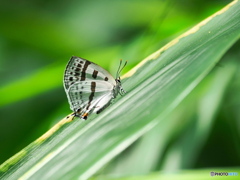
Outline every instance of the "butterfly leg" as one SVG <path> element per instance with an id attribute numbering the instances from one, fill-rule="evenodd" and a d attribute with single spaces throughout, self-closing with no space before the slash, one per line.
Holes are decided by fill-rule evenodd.
<path id="1" fill-rule="evenodd" d="M 66 119 L 68 119 L 72 117 L 71 121 L 73 121 L 75 116 L 76 117 L 76 113 L 74 112 L 67 116 Z M 72 116 L 73 116 L 73 117 Z"/>
<path id="2" fill-rule="evenodd" d="M 121 86 L 120 89 L 119 93 L 122 97 L 125 93 L 126 95 L 126 92 Z"/>

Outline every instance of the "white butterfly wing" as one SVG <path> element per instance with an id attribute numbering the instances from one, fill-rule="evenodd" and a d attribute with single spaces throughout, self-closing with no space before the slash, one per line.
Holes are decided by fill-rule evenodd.
<path id="1" fill-rule="evenodd" d="M 97 80 L 101 80 L 106 81 L 113 85 L 116 85 L 116 81 L 115 80 L 110 73 L 101 67 L 94 63 L 85 59 L 79 57 L 73 56 L 67 65 L 64 76 L 64 85 L 65 91 L 67 91 L 71 85 L 77 82 L 82 81 Z"/>
<path id="2" fill-rule="evenodd" d="M 67 94 L 71 110 L 72 110 L 77 113 L 77 115 L 81 117 L 85 114 L 89 114 L 93 112 L 97 112 L 97 113 L 104 109 L 106 106 L 110 104 L 111 100 L 113 97 L 113 85 L 107 81 L 99 80 L 89 80 L 87 81 L 79 81 L 71 85 L 67 91 Z"/>
<path id="3" fill-rule="evenodd" d="M 98 114 L 102 112 L 104 109 L 110 105 L 113 98 L 112 92 L 108 93 L 107 95 L 107 93 L 104 95 L 100 97 L 99 98 L 98 102 L 95 107 L 93 112 Z"/>

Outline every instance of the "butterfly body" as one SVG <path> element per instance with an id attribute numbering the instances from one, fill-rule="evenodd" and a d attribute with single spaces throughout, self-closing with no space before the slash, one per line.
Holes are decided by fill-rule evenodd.
<path id="1" fill-rule="evenodd" d="M 64 85 L 65 91 L 67 95 L 71 110 L 74 111 L 74 115 L 86 120 L 88 116 L 92 113 L 99 113 L 104 110 L 108 106 L 109 106 L 114 98 L 119 94 L 125 93 L 121 85 L 120 76 L 114 79 L 111 74 L 101 67 L 94 63 L 85 59 L 79 57 L 73 56 L 68 63 L 65 71 L 64 78 Z"/>

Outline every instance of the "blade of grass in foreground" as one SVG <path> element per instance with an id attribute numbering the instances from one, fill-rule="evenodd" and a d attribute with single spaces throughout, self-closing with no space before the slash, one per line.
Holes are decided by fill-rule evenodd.
<path id="1" fill-rule="evenodd" d="M 204 83 L 204 87 L 200 90 L 203 92 L 199 95 L 201 93 L 196 94 L 197 96 L 191 98 L 195 102 L 188 105 L 195 107 L 191 117 L 187 124 L 182 132 L 174 143 L 172 143 L 168 150 L 165 154 L 164 159 L 161 170 L 167 170 L 165 171 L 175 172 L 180 169 L 189 169 L 194 167 L 201 151 L 204 146 L 206 141 L 209 137 L 212 130 L 212 127 L 215 121 L 216 115 L 223 101 L 226 89 L 228 89 L 230 83 L 236 71 L 237 63 L 234 61 L 225 61 L 224 68 L 215 68 L 215 71 L 211 73 L 201 85 Z M 189 111 L 191 108 L 186 105 L 185 111 Z M 183 121 L 185 120 L 179 119 L 179 125 L 181 120 Z"/>
<path id="2" fill-rule="evenodd" d="M 88 121 L 84 122 L 77 120 L 59 127 L 56 132 L 40 139 L 3 164 L 0 168 L 3 175 L 2 179 L 74 179 L 86 179 L 91 176 L 105 164 L 122 151 L 138 138 L 158 123 L 163 120 L 165 116 L 175 108 L 179 103 L 206 75 L 215 65 L 221 57 L 234 42 L 239 38 L 240 32 L 240 11 L 239 13 L 240 3 L 235 1 L 223 9 L 199 24 L 192 29 L 173 41 L 141 63 L 138 67 L 134 69 L 127 75 L 123 86 L 128 92 L 125 96 L 119 99 L 110 107 L 101 114 L 97 116 L 92 116 Z"/>
<path id="3" fill-rule="evenodd" d="M 103 168 L 103 174 L 109 174 L 119 176 L 131 176 L 150 173 L 159 169 L 159 163 L 161 162 L 160 170 L 165 170 L 168 172 L 175 172 L 181 169 L 192 169 L 196 163 L 196 159 L 199 155 L 199 152 L 203 147 L 211 131 L 215 116 L 224 97 L 231 81 L 236 72 L 237 65 L 232 57 L 227 56 L 226 61 L 224 61 L 224 68 L 215 68 L 191 93 L 180 103 L 178 107 L 167 116 L 164 121 L 160 121 L 157 126 L 156 126 L 142 136 L 140 140 L 128 149 L 122 156 L 118 157 Z"/>

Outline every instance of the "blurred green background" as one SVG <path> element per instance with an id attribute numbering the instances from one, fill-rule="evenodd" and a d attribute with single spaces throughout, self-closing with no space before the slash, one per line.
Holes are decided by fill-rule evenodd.
<path id="1" fill-rule="evenodd" d="M 189 1 L 138 0 L 127 1 L 117 0 L 113 1 L 107 0 L 98 1 L 56 0 L 46 1 L 38 0 L 32 1 L 26 0 L 20 1 L 10 1 L 0 2 L 0 107 L 0 164 L 6 160 L 44 133 L 59 120 L 70 113 L 68 102 L 62 84 L 63 72 L 68 61 L 73 54 L 95 62 L 114 74 L 118 68 L 119 59 L 128 60 L 128 64 L 125 72 L 131 68 L 147 56 L 194 25 L 212 14 L 231 2 L 226 0 L 200 1 L 200 0 Z M 201 149 L 197 149 L 196 158 L 192 163 L 187 163 L 186 168 L 225 167 L 240 166 L 239 121 L 240 115 L 236 112 L 240 109 L 239 95 L 240 83 L 233 81 L 228 90 L 216 116 L 217 121 L 212 122 L 212 126 Z M 196 90 L 181 104 L 185 107 L 191 107 L 189 110 L 178 108 L 172 116 L 179 116 L 184 113 L 184 120 L 187 113 L 191 114 L 196 111 L 192 105 L 191 96 L 201 97 L 202 90 Z M 239 51 L 239 42 L 228 52 L 228 56 Z M 165 151 L 176 143 L 176 137 L 169 140 L 169 147 L 166 147 Z M 198 89 L 203 89 L 209 80 L 207 78 Z M 221 63 L 215 68 L 222 68 Z M 164 165 L 159 162 L 158 167 Z M 137 145 L 138 141 L 130 149 Z"/>

